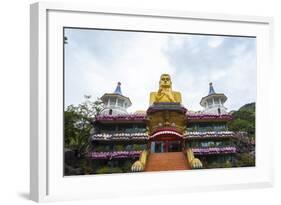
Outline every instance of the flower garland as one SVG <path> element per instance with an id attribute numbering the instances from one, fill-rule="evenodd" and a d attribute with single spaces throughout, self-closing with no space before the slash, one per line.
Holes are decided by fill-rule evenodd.
<path id="1" fill-rule="evenodd" d="M 120 114 L 118 115 L 104 115 L 96 116 L 95 121 L 107 121 L 124 120 L 132 120 L 137 121 L 135 120 L 141 121 L 145 120 L 146 116 L 145 114 Z"/>
<path id="2" fill-rule="evenodd" d="M 210 131 L 208 132 L 189 132 L 183 137 L 186 138 L 216 138 L 221 137 L 219 138 L 228 137 L 243 137 L 247 135 L 247 132 L 240 132 L 224 131 Z"/>
<path id="3" fill-rule="evenodd" d="M 92 152 L 88 153 L 88 157 L 92 159 L 109 159 L 109 160 L 113 159 L 117 159 L 134 158 L 138 158 L 140 155 L 142 151 L 114 151 L 112 152 Z"/>
<path id="4" fill-rule="evenodd" d="M 148 134 L 144 132 L 128 133 L 123 132 L 121 133 L 105 133 L 93 134 L 91 138 L 93 140 L 147 140 L 148 138 Z M 189 138 L 216 138 L 231 137 L 242 138 L 248 135 L 247 134 L 246 132 L 242 132 L 222 131 L 209 131 L 207 132 L 187 132 L 184 136 L 184 138 L 188 139 Z"/>
<path id="5" fill-rule="evenodd" d="M 147 133 L 139 132 L 137 133 L 114 133 L 110 134 L 108 133 L 104 133 L 96 134 L 92 135 L 92 140 L 128 140 L 132 139 L 139 140 L 144 140 L 148 139 L 148 135 Z"/>
<path id="6" fill-rule="evenodd" d="M 144 121 L 146 117 L 146 114 L 120 114 L 118 115 L 100 115 L 95 117 L 94 121 L 121 121 L 119 120 L 126 121 L 130 121 L 128 120 L 137 121 Z M 189 120 L 208 119 L 216 119 L 231 120 L 233 119 L 232 115 L 228 114 L 224 114 L 220 115 L 216 114 L 198 113 L 187 113 L 186 115 Z"/>
<path id="7" fill-rule="evenodd" d="M 229 114 L 221 114 L 223 115 L 214 114 L 198 113 L 187 113 L 187 118 L 190 120 L 206 119 L 218 119 L 231 120 L 234 118 Z"/>
<path id="8" fill-rule="evenodd" d="M 196 155 L 204 155 L 219 154 L 223 154 L 236 153 L 237 151 L 236 147 L 212 147 L 208 148 L 192 148 L 193 153 Z"/>

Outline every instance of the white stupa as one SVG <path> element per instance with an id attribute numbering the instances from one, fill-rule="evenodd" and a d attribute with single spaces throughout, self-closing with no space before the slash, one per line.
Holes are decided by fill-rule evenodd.
<path id="1" fill-rule="evenodd" d="M 101 111 L 101 115 L 114 115 L 127 114 L 127 108 L 131 106 L 132 104 L 129 98 L 125 96 L 122 95 L 121 88 L 121 84 L 122 83 L 118 82 L 117 86 L 114 92 L 112 93 L 105 93 L 101 98 L 105 106 L 103 110 Z"/>
<path id="2" fill-rule="evenodd" d="M 209 83 L 209 94 L 201 99 L 200 104 L 204 108 L 203 112 L 205 113 L 216 114 L 225 114 L 227 113 L 227 109 L 224 105 L 225 101 L 226 103 L 227 97 L 222 93 L 216 93 L 213 87 L 212 83 Z"/>

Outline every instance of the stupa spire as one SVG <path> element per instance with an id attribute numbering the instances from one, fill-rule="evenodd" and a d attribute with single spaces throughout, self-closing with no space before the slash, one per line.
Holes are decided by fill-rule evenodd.
<path id="1" fill-rule="evenodd" d="M 105 106 L 104 107 L 100 114 L 103 115 L 113 115 L 128 114 L 127 109 L 127 108 L 131 106 L 132 104 L 129 98 L 123 95 L 121 89 L 121 83 L 119 82 L 118 81 L 116 89 L 111 93 L 105 93 L 101 98 Z"/>
<path id="2" fill-rule="evenodd" d="M 227 97 L 222 93 L 216 93 L 213 86 L 212 82 L 210 82 L 209 85 L 209 91 L 208 95 L 202 98 L 200 102 L 200 105 L 205 108 L 203 112 L 213 114 L 223 114 L 227 113 L 227 109 L 224 105 L 224 104 L 227 99 Z"/>
<path id="3" fill-rule="evenodd" d="M 121 82 L 118 82 L 117 86 L 114 92 L 115 94 L 119 94 L 122 95 L 121 88 Z"/>
<path id="4" fill-rule="evenodd" d="M 209 85 L 209 94 L 207 95 L 215 94 L 215 90 L 214 90 L 212 82 L 210 82 Z"/>

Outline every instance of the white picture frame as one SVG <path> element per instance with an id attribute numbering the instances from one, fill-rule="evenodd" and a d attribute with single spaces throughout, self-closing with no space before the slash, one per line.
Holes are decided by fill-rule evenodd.
<path id="1" fill-rule="evenodd" d="M 248 16 L 174 11 L 141 10 L 106 8 L 97 8 L 93 5 L 62 3 L 44 3 L 31 4 L 30 27 L 30 63 L 31 67 L 30 100 L 31 133 L 30 138 L 30 198 L 36 202 L 45 201 L 82 199 L 91 199 L 107 197 L 149 194 L 178 193 L 192 191 L 214 190 L 273 186 L 273 132 L 270 126 L 273 111 L 270 100 L 271 78 L 273 74 L 272 59 L 273 31 L 273 19 L 269 17 Z M 242 168 L 186 171 L 154 173 L 142 173 L 87 176 L 64 177 L 62 170 L 63 165 L 62 126 L 62 95 L 61 91 L 63 74 L 62 69 L 62 39 L 58 38 L 64 26 L 110 28 L 137 30 L 164 31 L 171 31 L 186 32 L 188 27 L 189 33 L 201 33 L 231 35 L 253 35 L 257 37 L 257 93 L 256 128 L 257 137 L 256 154 L 256 168 Z"/>

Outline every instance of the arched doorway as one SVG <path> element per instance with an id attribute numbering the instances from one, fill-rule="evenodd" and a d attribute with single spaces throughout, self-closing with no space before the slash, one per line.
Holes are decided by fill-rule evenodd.
<path id="1" fill-rule="evenodd" d="M 161 131 L 155 133 L 150 137 L 149 142 L 150 151 L 153 153 L 176 152 L 179 152 L 183 150 L 183 146 L 184 146 L 182 135 L 174 131 Z"/>

